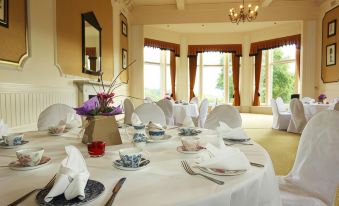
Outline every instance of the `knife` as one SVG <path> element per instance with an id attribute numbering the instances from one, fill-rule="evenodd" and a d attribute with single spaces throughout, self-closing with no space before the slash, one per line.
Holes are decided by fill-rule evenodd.
<path id="1" fill-rule="evenodd" d="M 252 162 L 250 162 L 250 165 L 257 167 L 266 167 L 262 164 Z"/>
<path id="2" fill-rule="evenodd" d="M 105 206 L 110 206 L 112 205 L 115 198 L 115 197 L 121 188 L 126 179 L 127 178 L 121 178 L 117 183 L 113 189 L 113 192 L 111 196 L 107 202 L 106 202 Z"/>

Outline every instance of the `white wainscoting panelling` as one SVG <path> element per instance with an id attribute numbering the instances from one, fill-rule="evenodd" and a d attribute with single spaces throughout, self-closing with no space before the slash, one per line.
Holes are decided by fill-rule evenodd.
<path id="1" fill-rule="evenodd" d="M 38 118 L 39 114 L 46 108 L 51 105 L 57 103 L 61 103 L 66 104 L 72 107 L 77 107 L 77 90 L 75 86 L 63 87 L 41 86 L 22 84 L 0 83 L 0 119 L 3 119 L 6 124 L 10 127 L 12 131 L 29 130 L 36 129 L 36 125 Z"/>

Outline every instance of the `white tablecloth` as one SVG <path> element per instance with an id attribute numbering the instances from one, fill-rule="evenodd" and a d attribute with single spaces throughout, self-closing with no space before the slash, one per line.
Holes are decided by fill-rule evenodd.
<path id="1" fill-rule="evenodd" d="M 190 103 L 186 105 L 181 103 L 177 104 L 173 104 L 174 106 L 174 119 L 176 123 L 183 124 L 186 117 L 186 116 L 191 117 L 198 117 L 199 113 L 197 104 L 192 104 Z"/>
<path id="2" fill-rule="evenodd" d="M 308 120 L 314 116 L 316 114 L 322 111 L 326 110 L 330 108 L 330 104 L 303 104 L 304 108 L 305 115 Z"/>
<path id="3" fill-rule="evenodd" d="M 0 167 L 0 199 L 1 205 L 6 205 L 34 188 L 43 187 L 48 181 L 59 169 L 60 162 L 66 155 L 64 149 L 65 145 L 74 145 L 79 148 L 86 160 L 88 168 L 91 174 L 90 179 L 102 182 L 105 186 L 105 193 L 87 205 L 103 205 L 108 200 L 114 186 L 121 177 L 128 177 L 115 200 L 114 205 L 123 206 L 130 206 L 145 205 L 149 206 L 168 205 L 199 205 L 203 206 L 210 205 L 216 206 L 220 205 L 227 206 L 281 206 L 278 187 L 276 182 L 275 175 L 270 158 L 265 150 L 260 146 L 256 144 L 252 146 L 238 146 L 246 155 L 250 161 L 265 164 L 265 168 L 252 167 L 244 174 L 237 176 L 213 176 L 225 182 L 222 186 L 216 184 L 199 176 L 189 176 L 180 165 L 180 160 L 187 160 L 191 162 L 198 156 L 179 153 L 175 150 L 180 143 L 179 138 L 174 136 L 169 142 L 147 144 L 146 149 L 150 154 L 150 166 L 141 171 L 123 171 L 112 167 L 112 160 L 118 156 L 118 149 L 131 146 L 128 138 L 124 138 L 124 144 L 106 147 L 106 156 L 99 158 L 90 158 L 87 154 L 87 147 L 82 143 L 80 138 L 71 137 L 76 135 L 69 134 L 59 137 L 52 137 L 43 132 L 33 132 L 25 134 L 25 139 L 31 141 L 20 148 L 40 146 L 45 148 L 45 155 L 52 157 L 52 163 L 39 169 L 28 171 L 14 171 L 5 167 Z M 6 165 L 15 159 L 15 149 L 0 149 L 0 165 Z M 216 139 L 213 131 L 204 131 L 201 137 L 207 141 Z M 36 205 L 34 194 L 21 205 L 31 206 Z M 178 132 L 173 129 L 170 133 L 174 134 Z"/>

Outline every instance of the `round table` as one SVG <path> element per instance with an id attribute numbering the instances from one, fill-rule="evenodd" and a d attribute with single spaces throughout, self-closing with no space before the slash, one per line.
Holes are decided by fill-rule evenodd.
<path id="1" fill-rule="evenodd" d="M 120 178 L 128 177 L 114 201 L 114 205 L 124 206 L 151 205 L 197 205 L 230 206 L 249 205 L 253 206 L 266 205 L 272 205 L 277 206 L 281 205 L 279 191 L 270 157 L 262 147 L 256 144 L 252 145 L 237 145 L 244 152 L 250 161 L 265 164 L 264 168 L 252 167 L 244 174 L 236 176 L 213 176 L 226 184 L 218 185 L 200 176 L 191 176 L 185 172 L 181 165 L 180 160 L 194 161 L 197 155 L 179 153 L 175 150 L 180 144 L 180 138 L 176 136 L 177 130 L 173 129 L 167 132 L 173 136 L 170 141 L 161 143 L 148 143 L 144 149 L 150 153 L 150 164 L 147 168 L 137 171 L 123 171 L 112 167 L 112 160 L 118 157 L 117 151 L 121 148 L 131 147 L 130 138 L 126 137 L 124 129 L 120 131 L 123 137 L 123 144 L 114 146 L 107 146 L 105 156 L 98 158 L 90 158 L 87 153 L 87 149 L 75 131 L 67 133 L 62 136 L 56 137 L 49 136 L 44 132 L 30 132 L 25 134 L 25 138 L 29 143 L 19 148 L 38 147 L 44 147 L 46 155 L 52 158 L 51 164 L 35 170 L 25 171 L 15 171 L 5 167 L 0 167 L 0 183 L 1 187 L 0 194 L 1 204 L 8 204 L 35 188 L 43 187 L 53 175 L 57 173 L 61 162 L 66 156 L 64 149 L 65 145 L 74 145 L 81 151 L 85 158 L 91 179 L 99 181 L 104 184 L 106 189 L 102 195 L 87 205 L 103 205 L 109 198 L 115 185 Z M 6 165 L 15 159 L 15 149 L 0 149 L 0 165 Z M 216 141 L 215 131 L 204 130 L 200 137 L 204 143 Z M 36 205 L 35 194 L 24 201 L 24 206 Z"/>
<path id="2" fill-rule="evenodd" d="M 329 109 L 331 105 L 329 104 L 303 104 L 304 108 L 305 115 L 307 119 L 311 119 L 314 115 L 322 111 Z"/>
<path id="3" fill-rule="evenodd" d="M 184 104 L 180 103 L 176 103 L 174 104 L 173 105 L 173 113 L 174 119 L 176 123 L 183 124 L 186 117 L 186 116 L 191 117 L 198 117 L 199 113 L 197 104 L 192 103 Z"/>

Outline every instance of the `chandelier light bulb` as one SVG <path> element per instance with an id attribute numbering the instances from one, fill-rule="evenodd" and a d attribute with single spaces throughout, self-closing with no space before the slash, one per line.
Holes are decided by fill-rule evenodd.
<path id="1" fill-rule="evenodd" d="M 243 5 L 240 5 L 240 9 L 244 8 L 243 7 Z"/>
<path id="2" fill-rule="evenodd" d="M 251 8 L 252 5 L 250 4 L 249 3 L 248 8 Z"/>
<path id="3" fill-rule="evenodd" d="M 255 11 L 257 11 L 259 7 L 257 5 L 255 8 Z"/>

